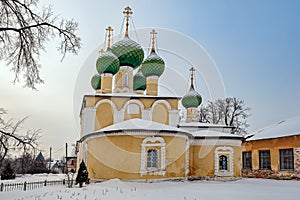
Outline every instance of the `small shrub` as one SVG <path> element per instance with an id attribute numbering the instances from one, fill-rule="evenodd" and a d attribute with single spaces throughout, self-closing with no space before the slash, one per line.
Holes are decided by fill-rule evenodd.
<path id="1" fill-rule="evenodd" d="M 12 168 L 11 167 L 10 163 L 7 163 L 7 164 L 4 170 L 2 171 L 1 176 L 1 180 L 4 180 L 15 179 L 15 174 Z"/>

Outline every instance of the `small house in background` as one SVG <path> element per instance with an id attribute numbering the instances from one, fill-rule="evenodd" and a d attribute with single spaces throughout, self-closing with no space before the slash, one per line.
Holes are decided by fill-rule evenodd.
<path id="1" fill-rule="evenodd" d="M 48 169 L 46 165 L 46 162 L 42 153 L 43 152 L 39 152 L 39 153 L 33 162 L 31 169 L 29 172 L 33 174 L 38 173 L 47 173 L 48 171 Z"/>
<path id="2" fill-rule="evenodd" d="M 67 172 L 72 172 L 70 171 L 75 172 L 76 172 L 77 160 L 77 156 L 76 154 L 72 154 L 72 155 L 66 157 L 66 166 Z"/>
<path id="3" fill-rule="evenodd" d="M 47 162 L 47 166 L 51 174 L 52 173 L 63 173 L 64 163 L 62 160 L 53 160 L 55 161 Z"/>
<path id="4" fill-rule="evenodd" d="M 243 166 L 242 173 L 244 177 L 268 178 L 285 179 L 300 178 L 300 118 L 293 118 L 291 119 L 282 121 L 253 133 L 248 136 L 242 146 L 242 154 Z"/>

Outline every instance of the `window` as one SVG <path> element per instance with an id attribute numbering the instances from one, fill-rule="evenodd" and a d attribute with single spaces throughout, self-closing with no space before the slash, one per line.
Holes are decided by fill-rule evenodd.
<path id="1" fill-rule="evenodd" d="M 227 170 L 228 169 L 227 156 L 222 155 L 221 157 L 220 155 L 219 162 L 219 170 Z"/>
<path id="2" fill-rule="evenodd" d="M 259 153 L 259 168 L 261 169 L 265 169 L 269 170 L 271 169 L 270 156 L 270 150 L 260 150 Z"/>
<path id="3" fill-rule="evenodd" d="M 123 76 L 123 81 L 124 87 L 128 87 L 129 83 L 127 82 L 129 81 L 128 78 L 129 80 L 128 73 L 125 73 Z"/>
<path id="4" fill-rule="evenodd" d="M 234 169 L 233 162 L 233 154 L 234 152 L 232 147 L 224 146 L 220 146 L 215 149 L 215 157 L 214 162 L 215 160 L 214 171 L 215 169 L 214 174 L 217 176 L 233 176 Z"/>
<path id="5" fill-rule="evenodd" d="M 252 169 L 252 153 L 250 152 L 243 152 L 242 156 L 243 162 L 243 169 Z"/>
<path id="6" fill-rule="evenodd" d="M 141 159 L 140 172 L 141 176 L 146 175 L 165 175 L 166 169 L 166 165 L 165 161 L 166 153 L 165 142 L 163 138 L 161 137 L 146 137 L 143 141 L 141 145 Z"/>
<path id="7" fill-rule="evenodd" d="M 147 168 L 158 168 L 158 150 L 156 149 L 149 149 L 147 152 Z"/>
<path id="8" fill-rule="evenodd" d="M 294 160 L 293 149 L 281 149 L 280 152 L 280 169 L 283 170 L 294 170 Z"/>

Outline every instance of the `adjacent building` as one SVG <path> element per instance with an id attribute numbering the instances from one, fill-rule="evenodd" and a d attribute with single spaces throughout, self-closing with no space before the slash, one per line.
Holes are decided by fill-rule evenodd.
<path id="1" fill-rule="evenodd" d="M 293 118 L 291 119 L 285 120 L 260 130 L 248 135 L 243 144 L 242 154 L 243 166 L 242 172 L 244 177 L 269 178 L 283 179 L 300 178 L 300 118 Z"/>

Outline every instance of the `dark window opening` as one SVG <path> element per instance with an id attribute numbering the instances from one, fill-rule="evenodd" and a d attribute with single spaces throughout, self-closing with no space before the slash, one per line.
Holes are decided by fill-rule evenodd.
<path id="1" fill-rule="evenodd" d="M 270 154 L 270 150 L 260 150 L 259 153 L 259 168 L 265 170 L 270 170 L 271 168 Z"/>

